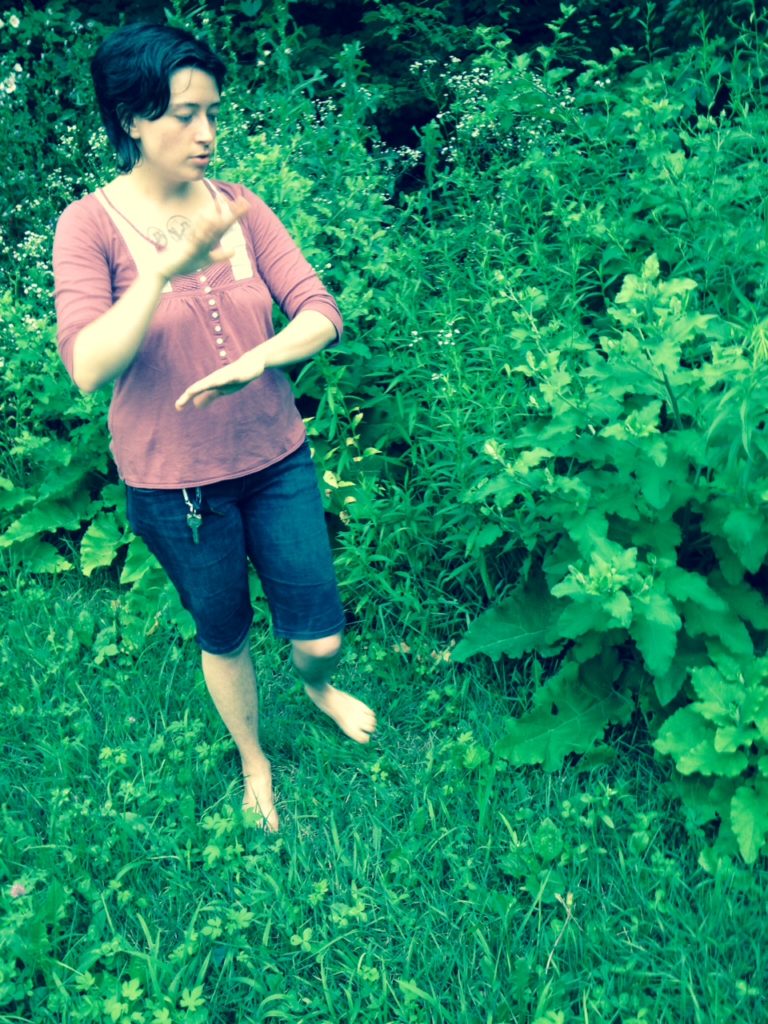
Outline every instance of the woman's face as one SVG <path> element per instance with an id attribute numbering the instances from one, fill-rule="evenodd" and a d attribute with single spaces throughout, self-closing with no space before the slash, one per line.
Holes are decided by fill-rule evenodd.
<path id="1" fill-rule="evenodd" d="M 196 180 L 203 177 L 213 154 L 216 134 L 216 121 L 220 105 L 220 95 L 214 78 L 207 73 L 195 68 L 181 68 L 170 76 L 170 98 L 168 108 L 162 116 L 154 120 L 134 116 L 129 128 L 129 134 L 138 144 L 141 151 L 140 167 L 153 172 L 170 183 L 179 183 Z"/>

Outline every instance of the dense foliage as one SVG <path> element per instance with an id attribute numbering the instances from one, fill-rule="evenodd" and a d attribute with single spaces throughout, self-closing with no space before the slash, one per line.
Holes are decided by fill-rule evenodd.
<path id="1" fill-rule="evenodd" d="M 654 22 L 654 5 L 616 17 L 617 44 L 590 51 L 595 4 L 554 13 L 543 42 L 526 50 L 514 44 L 514 26 L 484 21 L 451 27 L 447 8 L 370 2 L 367 23 L 398 47 L 398 78 L 371 67 L 357 41 L 321 50 L 284 4 L 243 3 L 177 10 L 168 16 L 205 33 L 231 59 L 251 47 L 229 87 L 215 175 L 249 182 L 279 212 L 342 305 L 348 327 L 342 347 L 295 372 L 295 383 L 323 480 L 346 604 L 361 633 L 398 638 L 399 651 L 437 646 L 436 660 L 466 674 L 515 670 L 531 697 L 488 749 L 447 751 L 488 786 L 513 766 L 542 765 L 551 772 L 636 726 L 670 766 L 702 864 L 714 874 L 733 857 L 755 865 L 768 836 L 768 606 L 764 598 L 768 492 L 767 137 L 765 20 L 758 5 L 738 3 L 721 25 L 672 3 Z M 0 473 L 0 542 L 8 570 L 45 581 L 79 573 L 115 591 L 98 615 L 75 615 L 69 640 L 107 673 L 134 670 L 154 636 L 187 637 L 190 629 L 160 570 L 124 522 L 122 492 L 108 457 L 105 395 L 79 396 L 58 365 L 51 291 L 50 244 L 60 209 L 113 172 L 92 107 L 85 64 L 105 27 L 54 7 L 1 13 L 0 132 L 13 153 L 0 182 L 6 217 L 0 231 L 0 319 L 5 343 L 0 387 L 3 439 Z M 561 855 L 562 824 L 510 853 L 507 875 L 535 887 Z M 408 94 L 425 117 L 409 146 L 385 142 L 399 98 Z M 211 856 L 229 856 L 227 820 L 211 819 Z M 294 921 L 289 939 L 308 954 L 314 950 L 311 922 Z M 417 38 L 439 41 L 408 56 L 403 32 L 415 24 Z M 344 919 L 365 913 L 351 892 Z M 61 796 L 61 815 L 86 814 Z M 194 1001 L 196 979 L 184 977 L 185 999 Z"/>
<path id="2" fill-rule="evenodd" d="M 378 98 L 357 45 L 344 46 L 329 75 L 290 59 L 298 31 L 285 10 L 261 32 L 262 57 L 232 82 L 216 173 L 252 182 L 280 212 L 343 305 L 349 327 L 343 352 L 307 366 L 297 381 L 338 531 L 339 563 L 350 610 L 363 621 L 439 630 L 448 641 L 482 611 L 455 653 L 531 659 L 544 682 L 529 713 L 511 724 L 499 756 L 553 767 L 571 752 L 588 750 L 610 723 L 625 722 L 640 708 L 686 780 L 682 790 L 700 821 L 719 821 L 722 851 L 735 840 L 744 859 L 755 860 L 765 840 L 768 697 L 761 670 L 768 616 L 760 585 L 768 538 L 762 510 L 766 488 L 765 268 L 762 22 L 752 19 L 730 43 L 704 32 L 693 47 L 649 61 L 628 47 L 614 48 L 607 62 L 560 60 L 574 49 L 565 8 L 549 46 L 518 54 L 502 31 L 477 26 L 469 57 L 415 60 L 409 72 L 440 112 L 420 130 L 419 148 L 388 149 L 378 138 L 374 118 Z M 48 11 L 4 18 L 8 46 L 0 116 L 17 158 L 2 184 L 12 216 L 4 232 L 2 319 L 8 341 L 2 400 L 6 442 L 1 543 L 37 573 L 116 566 L 131 590 L 96 640 L 99 658 L 137 649 L 159 614 L 182 616 L 154 562 L 124 524 L 121 492 L 108 462 L 103 397 L 79 398 L 56 367 L 49 264 L 51 232 L 61 207 L 111 172 L 85 83 L 84 62 L 103 28 Z M 226 52 L 236 51 L 244 24 L 199 12 L 195 21 Z M 43 174 L 46 190 L 27 188 Z"/>

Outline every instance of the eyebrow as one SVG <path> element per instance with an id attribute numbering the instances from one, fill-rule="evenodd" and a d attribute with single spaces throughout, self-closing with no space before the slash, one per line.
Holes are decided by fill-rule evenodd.
<path id="1" fill-rule="evenodd" d="M 184 101 L 180 101 L 175 103 L 172 102 L 169 106 L 169 109 L 175 112 L 185 108 L 194 110 L 198 109 L 202 105 Z M 217 100 L 207 106 L 207 109 L 221 106 L 221 101 Z"/>

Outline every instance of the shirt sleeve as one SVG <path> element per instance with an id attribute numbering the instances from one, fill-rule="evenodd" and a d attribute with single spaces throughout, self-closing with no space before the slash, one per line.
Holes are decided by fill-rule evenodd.
<path id="1" fill-rule="evenodd" d="M 74 342 L 80 330 L 110 308 L 114 300 L 107 244 L 103 231 L 100 231 L 94 210 L 89 208 L 86 200 L 79 200 L 65 209 L 58 222 L 53 244 L 53 262 L 58 341 L 60 355 L 70 376 L 73 372 Z"/>
<path id="2" fill-rule="evenodd" d="M 250 234 L 258 271 L 281 310 L 291 320 L 301 311 L 311 310 L 323 313 L 333 324 L 337 333 L 337 340 L 341 337 L 343 326 L 341 314 L 337 305 L 280 220 L 264 201 L 244 187 L 242 191 L 251 204 L 251 209 L 244 219 Z"/>

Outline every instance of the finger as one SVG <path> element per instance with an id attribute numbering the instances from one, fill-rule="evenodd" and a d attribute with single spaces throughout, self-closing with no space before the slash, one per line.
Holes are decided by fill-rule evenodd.
<path id="1" fill-rule="evenodd" d="M 187 405 L 191 398 L 188 390 L 176 399 L 174 404 L 177 411 L 181 411 Z"/>
<path id="2" fill-rule="evenodd" d="M 224 262 L 232 258 L 235 254 L 234 250 L 229 249 L 225 250 L 219 245 L 209 250 L 208 257 L 212 263 Z"/>
<path id="3" fill-rule="evenodd" d="M 206 377 L 190 385 L 175 402 L 176 409 L 181 411 L 191 400 L 197 408 L 208 404 L 216 398 L 222 395 L 230 394 L 240 390 L 245 386 L 245 382 L 238 382 L 218 383 Z"/>
<path id="4" fill-rule="evenodd" d="M 224 230 L 227 230 L 230 226 L 243 217 L 250 207 L 250 203 L 243 197 L 239 197 L 238 199 L 231 202 L 227 200 L 227 206 L 219 211 L 219 224 L 224 224 Z"/>
<path id="5" fill-rule="evenodd" d="M 191 236 L 197 235 L 198 241 L 212 250 L 218 249 L 223 236 L 235 222 L 241 219 L 250 207 L 248 201 L 242 197 L 237 200 L 228 204 L 228 208 L 224 211 L 217 207 L 217 215 L 203 215 L 197 222 Z"/>
<path id="6" fill-rule="evenodd" d="M 224 393 L 218 389 L 212 389 L 196 396 L 192 399 L 192 403 L 196 409 L 201 409 L 208 406 Z"/>
<path id="7" fill-rule="evenodd" d="M 180 411 L 193 400 L 196 396 L 216 385 L 206 384 L 203 379 L 188 387 L 175 401 L 175 408 Z"/>
<path id="8" fill-rule="evenodd" d="M 230 215 L 236 220 L 241 219 L 250 208 L 250 202 L 245 197 L 241 196 L 233 201 L 228 203 Z"/>

